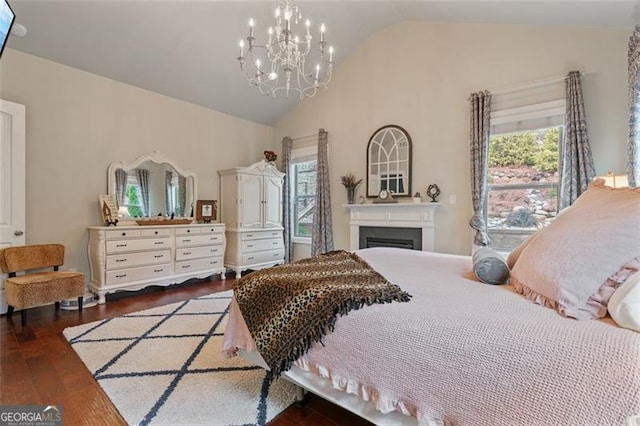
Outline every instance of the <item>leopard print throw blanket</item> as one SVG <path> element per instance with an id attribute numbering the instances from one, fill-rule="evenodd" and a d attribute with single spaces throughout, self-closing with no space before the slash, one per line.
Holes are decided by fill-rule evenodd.
<path id="1" fill-rule="evenodd" d="M 333 330 L 338 316 L 374 303 L 408 302 L 411 296 L 385 279 L 356 254 L 343 251 L 334 251 L 316 257 L 254 272 L 236 281 L 234 287 L 234 293 L 243 317 L 260 353 L 271 371 L 272 380 L 289 369 L 295 360 L 307 352 L 313 342 L 321 342 L 324 335 Z"/>

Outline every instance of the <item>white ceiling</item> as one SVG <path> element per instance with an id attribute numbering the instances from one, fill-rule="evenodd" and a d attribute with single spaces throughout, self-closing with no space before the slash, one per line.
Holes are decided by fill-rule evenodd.
<path id="1" fill-rule="evenodd" d="M 73 0 L 9 0 L 19 22 L 27 27 L 29 33 L 22 38 L 10 36 L 8 47 L 179 99 L 267 125 L 273 125 L 297 103 L 299 99 L 272 98 L 262 95 L 248 84 L 240 74 L 237 60 L 239 39 L 247 36 L 249 16 L 256 19 L 256 34 L 266 34 L 266 28 L 271 24 L 276 1 L 153 0 Z M 621 27 L 632 28 L 637 19 L 635 0 L 498 0 L 334 1 L 297 1 L 306 19 L 327 24 L 327 41 L 335 46 L 337 67 L 364 39 L 379 30 L 405 20 L 416 20 L 554 25 Z"/>

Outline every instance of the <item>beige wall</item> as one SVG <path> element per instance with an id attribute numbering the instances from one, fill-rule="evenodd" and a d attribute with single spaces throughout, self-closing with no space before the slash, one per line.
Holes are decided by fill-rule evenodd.
<path id="1" fill-rule="evenodd" d="M 442 191 L 439 200 L 444 203 L 437 213 L 436 251 L 469 255 L 471 238 L 468 223 L 471 214 L 468 136 L 469 132 L 468 98 L 470 93 L 485 89 L 495 91 L 564 75 L 571 70 L 583 71 L 583 85 L 590 136 L 597 172 L 602 174 L 608 169 L 620 172 L 625 171 L 627 130 L 627 44 L 630 30 L 612 29 L 406 22 L 376 33 L 360 45 L 350 57 L 336 68 L 333 79 L 327 91 L 303 102 L 275 126 L 273 147 L 280 153 L 279 142 L 284 134 L 294 137 L 315 132 L 324 127 L 329 133 L 334 236 L 336 248 L 349 248 L 348 213 L 341 205 L 346 202 L 346 194 L 338 179 L 349 171 L 360 177 L 365 176 L 367 140 L 375 130 L 386 124 L 398 124 L 410 132 L 413 142 L 413 190 L 424 193 L 429 183 L 437 183 Z M 448 205 L 449 195 L 457 195 L 457 205 Z M 365 193 L 363 183 L 358 195 Z"/>
<path id="2" fill-rule="evenodd" d="M 86 247 L 88 240 L 87 227 L 101 224 L 97 196 L 107 192 L 107 167 L 114 161 L 132 161 L 142 154 L 156 150 L 172 160 L 181 168 L 195 172 L 198 178 L 198 199 L 218 199 L 219 185 L 217 170 L 250 164 L 261 159 L 263 150 L 272 139 L 272 128 L 244 120 L 134 87 L 7 48 L 0 62 L 0 98 L 26 105 L 27 134 L 26 147 L 26 203 L 27 213 L 26 240 L 28 244 L 55 242 L 66 244 L 67 249 L 65 266 L 89 273 Z"/>

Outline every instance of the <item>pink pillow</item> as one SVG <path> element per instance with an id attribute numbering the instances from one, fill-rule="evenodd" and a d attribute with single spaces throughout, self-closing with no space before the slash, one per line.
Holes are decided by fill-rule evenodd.
<path id="1" fill-rule="evenodd" d="M 506 262 L 509 269 L 511 269 L 514 267 L 522 252 L 532 241 L 536 234 L 532 234 L 527 237 L 515 248 L 510 252 L 507 258 Z"/>
<path id="2" fill-rule="evenodd" d="M 537 303 L 553 308 L 564 316 L 580 319 L 600 318 L 606 315 L 606 308 L 610 294 L 630 276 L 640 257 L 640 188 L 621 188 L 615 189 L 604 186 L 604 180 L 598 179 L 590 185 L 588 190 L 579 197 L 574 204 L 555 219 L 550 225 L 536 233 L 534 238 L 527 240 L 511 272 L 510 282 L 518 292 Z"/>

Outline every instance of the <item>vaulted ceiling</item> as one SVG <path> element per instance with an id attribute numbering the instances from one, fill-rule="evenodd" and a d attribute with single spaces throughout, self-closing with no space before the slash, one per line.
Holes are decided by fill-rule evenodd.
<path id="1" fill-rule="evenodd" d="M 10 36 L 8 47 L 129 84 L 256 122 L 273 125 L 298 102 L 297 98 L 267 97 L 250 87 L 240 73 L 237 60 L 239 40 L 247 35 L 249 17 L 256 19 L 256 35 L 261 38 L 271 24 L 276 1 L 155 0 L 9 0 L 19 22 L 27 27 L 29 33 L 24 37 Z M 373 33 L 402 21 L 415 20 L 545 25 L 624 27 L 632 28 L 637 19 L 636 0 L 502 0 L 346 1 L 328 1 L 298 1 L 303 14 L 315 23 L 324 22 L 327 27 L 327 38 L 335 47 L 336 68 L 364 40 Z M 419 46 L 404 46 L 410 56 L 419 54 Z"/>

